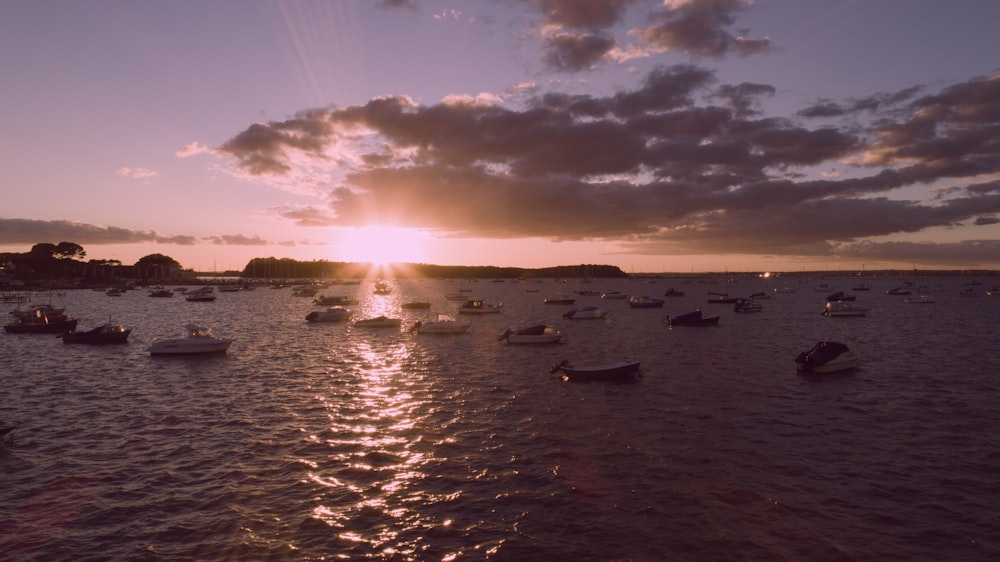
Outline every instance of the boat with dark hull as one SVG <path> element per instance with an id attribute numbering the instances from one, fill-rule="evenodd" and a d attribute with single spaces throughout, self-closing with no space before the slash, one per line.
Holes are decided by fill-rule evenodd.
<path id="1" fill-rule="evenodd" d="M 558 343 L 563 337 L 561 331 L 556 327 L 544 324 L 540 324 L 523 328 L 517 330 L 509 329 L 504 332 L 498 337 L 498 341 L 505 341 L 510 344 L 547 344 Z"/>
<path id="2" fill-rule="evenodd" d="M 831 341 L 821 341 L 809 350 L 801 353 L 795 359 L 796 372 L 801 373 L 813 373 L 822 374 L 839 372 L 858 368 L 860 364 L 859 356 L 844 343 Z"/>
<path id="3" fill-rule="evenodd" d="M 67 332 L 62 335 L 63 344 L 87 344 L 96 345 L 123 344 L 127 343 L 131 328 L 126 329 L 120 324 L 107 323 L 89 330 L 81 332 Z"/>
<path id="4" fill-rule="evenodd" d="M 740 313 L 748 313 L 761 312 L 763 308 L 761 304 L 752 299 L 740 298 L 734 305 L 734 311 Z"/>
<path id="5" fill-rule="evenodd" d="M 636 380 L 639 375 L 640 361 L 624 361 L 608 364 L 584 367 L 572 367 L 567 360 L 563 360 L 549 370 L 553 375 L 562 371 L 564 379 L 574 382 L 605 381 L 630 382 Z"/>
<path id="6" fill-rule="evenodd" d="M 718 325 L 720 317 L 718 315 L 712 316 L 705 316 L 701 309 L 674 316 L 669 316 L 667 319 L 670 326 L 703 326 Z"/>
<path id="7" fill-rule="evenodd" d="M 62 312 L 46 312 L 41 309 L 34 309 L 31 313 L 11 312 L 17 319 L 12 323 L 4 326 L 5 332 L 19 334 L 58 334 L 75 331 L 78 320 L 67 315 Z"/>
<path id="8" fill-rule="evenodd" d="M 664 304 L 664 300 L 646 296 L 633 296 L 628 299 L 627 303 L 629 308 L 662 308 Z"/>

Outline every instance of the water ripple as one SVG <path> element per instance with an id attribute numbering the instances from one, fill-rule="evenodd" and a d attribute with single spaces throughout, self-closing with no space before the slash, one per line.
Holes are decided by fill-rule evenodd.
<path id="1" fill-rule="evenodd" d="M 110 316 L 135 329 L 133 343 L 108 349 L 64 345 L 55 338 L 8 335 L 0 340 L 0 397 L 3 418 L 18 424 L 16 444 L 0 454 L 0 551 L 16 560 L 314 560 L 337 559 L 657 560 L 668 559 L 755 560 L 992 560 L 1000 557 L 1000 526 L 992 499 L 1000 493 L 996 357 L 990 351 L 1000 300 L 959 298 L 960 279 L 952 279 L 934 307 L 911 307 L 872 289 L 870 317 L 845 322 L 818 316 L 823 302 L 808 287 L 768 300 L 761 315 L 739 315 L 719 308 L 724 321 L 713 329 L 668 329 L 661 317 L 706 306 L 695 285 L 663 311 L 640 311 L 594 297 L 581 297 L 613 311 L 606 321 L 565 321 L 562 308 L 540 304 L 544 294 L 524 292 L 534 284 L 479 283 L 476 296 L 506 304 L 504 313 L 473 318 L 469 334 L 441 337 L 304 322 L 313 305 L 283 289 L 221 294 L 215 304 L 149 298 L 137 291 L 114 300 L 90 291 L 69 291 L 65 304 L 87 327 Z M 398 314 L 407 327 L 427 313 L 397 308 L 409 296 L 431 298 L 437 311 L 454 309 L 443 295 L 458 289 L 446 281 L 414 280 L 397 283 L 392 296 L 374 297 L 368 284 L 349 288 L 361 297 L 357 315 Z M 153 337 L 175 333 L 190 320 L 237 339 L 228 354 L 216 357 L 152 358 L 141 349 Z M 844 338 L 862 354 L 863 369 L 834 377 L 796 377 L 790 364 L 795 354 L 825 337 Z M 562 358 L 594 363 L 631 357 L 643 361 L 643 377 L 636 385 L 566 384 L 547 373 Z M 538 348 L 497 343 L 501 330 L 539 322 L 560 325 L 567 337 L 562 344 Z M 606 290 L 654 292 L 638 281 L 606 281 Z M 764 290 L 763 281 L 744 280 L 739 292 Z"/>

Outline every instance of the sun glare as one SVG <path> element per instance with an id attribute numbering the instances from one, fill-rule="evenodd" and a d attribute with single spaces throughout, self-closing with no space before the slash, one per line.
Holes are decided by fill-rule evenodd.
<path id="1" fill-rule="evenodd" d="M 372 264 L 378 266 L 383 266 L 395 263 L 419 263 L 425 261 L 426 250 L 425 245 L 426 235 L 423 231 L 399 227 L 371 225 L 345 230 L 341 236 L 341 243 L 337 253 L 346 261 Z"/>

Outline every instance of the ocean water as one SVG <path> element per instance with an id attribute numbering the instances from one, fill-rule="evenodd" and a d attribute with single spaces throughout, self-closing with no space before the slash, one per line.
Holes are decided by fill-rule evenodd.
<path id="1" fill-rule="evenodd" d="M 404 330 L 416 320 L 458 308 L 443 296 L 464 286 L 445 280 L 394 280 L 392 296 L 372 295 L 372 283 L 326 288 L 324 294 L 358 294 L 355 319 L 384 314 L 403 317 L 403 330 L 353 328 L 349 323 L 310 324 L 303 318 L 317 306 L 287 289 L 221 293 L 213 303 L 148 298 L 140 289 L 115 299 L 93 291 L 68 291 L 60 299 L 84 330 L 110 319 L 134 329 L 129 345 L 108 347 L 66 345 L 51 335 L 0 335 L 0 419 L 17 424 L 14 445 L 0 451 L 0 560 L 22 561 L 141 560 L 741 560 L 1000 560 L 1000 355 L 996 354 L 1000 298 L 985 295 L 992 278 L 967 298 L 963 278 L 913 278 L 936 303 L 918 306 L 884 293 L 901 279 L 875 278 L 871 291 L 854 293 L 871 310 L 865 318 L 821 317 L 825 294 L 852 288 L 855 278 L 745 280 L 714 285 L 675 279 L 505 283 L 469 283 L 469 294 L 506 305 L 502 314 L 461 317 L 474 325 L 467 335 L 415 335 Z M 606 320 L 564 320 L 568 307 L 542 304 L 545 297 L 585 289 L 660 296 L 670 287 L 687 292 L 659 309 L 628 309 L 625 302 L 580 295 L 576 306 L 598 305 L 612 312 Z M 190 320 L 236 340 L 226 355 L 200 357 L 151 357 L 143 348 L 153 337 L 176 335 Z M 862 356 L 861 370 L 825 376 L 796 376 L 793 357 L 825 337 L 846 342 Z M 631 359 L 642 361 L 642 376 L 636 383 L 568 383 L 548 373 L 563 358 L 580 365 Z M 496 341 L 501 331 L 538 322 L 554 323 L 566 333 L 565 342 L 552 346 L 512 346 Z M 706 304 L 707 291 L 770 294 L 760 314 L 736 314 L 729 305 Z M 669 328 L 662 318 L 699 308 L 722 316 L 717 327 Z M 433 302 L 432 311 L 400 310 L 400 303 L 421 298 Z M 773 292 L 787 284 L 795 293 Z"/>

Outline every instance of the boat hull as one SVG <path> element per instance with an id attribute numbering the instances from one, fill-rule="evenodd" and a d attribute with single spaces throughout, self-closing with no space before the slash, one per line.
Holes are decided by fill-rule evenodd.
<path id="1" fill-rule="evenodd" d="M 217 354 L 226 352 L 232 343 L 230 340 L 221 340 L 202 342 L 190 342 L 186 340 L 180 340 L 156 342 L 150 345 L 149 352 L 152 355 L 186 355 L 209 354 Z"/>
<path id="2" fill-rule="evenodd" d="M 353 325 L 357 327 L 374 328 L 381 328 L 400 327 L 402 320 L 398 318 L 374 318 L 370 319 L 366 319 L 357 321 Z"/>
<path id="3" fill-rule="evenodd" d="M 602 319 L 607 316 L 607 312 L 601 309 L 590 307 L 577 310 L 572 310 L 564 314 L 563 317 L 567 319 Z"/>
<path id="4" fill-rule="evenodd" d="M 44 322 L 22 322 L 5 325 L 4 328 L 6 332 L 18 334 L 57 334 L 75 331 L 78 322 L 77 318 L 65 320 Z"/>
<path id="5" fill-rule="evenodd" d="M 860 368 L 860 357 L 845 345 L 837 342 L 820 342 L 810 350 L 799 354 L 795 361 L 796 371 L 801 374 L 815 373 L 824 374 L 840 372 Z"/>
<path id="6" fill-rule="evenodd" d="M 621 362 L 612 364 L 596 366 L 576 368 L 563 364 L 558 369 L 566 380 L 573 382 L 608 381 L 632 381 L 637 378 L 640 365 L 640 362 Z"/>
<path id="7" fill-rule="evenodd" d="M 676 326 L 709 326 L 719 324 L 720 316 L 706 316 L 699 310 L 675 316 L 668 317 L 668 323 L 671 327 Z"/>
<path id="8" fill-rule="evenodd" d="M 106 327 L 102 326 L 85 332 L 73 332 L 63 334 L 62 339 L 64 344 L 111 345 L 128 343 L 128 339 L 131 329 L 122 329 L 119 327 Z"/>

